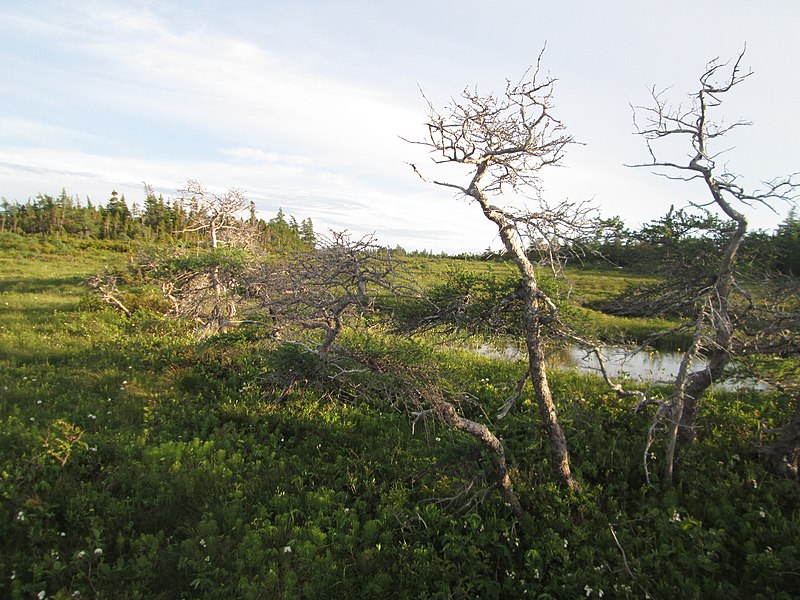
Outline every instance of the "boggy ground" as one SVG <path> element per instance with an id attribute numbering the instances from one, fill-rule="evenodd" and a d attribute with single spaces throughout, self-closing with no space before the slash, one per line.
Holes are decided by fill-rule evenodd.
<path id="1" fill-rule="evenodd" d="M 330 598 L 527 598 L 666 598 L 796 598 L 800 590 L 800 494 L 795 483 L 774 478 L 751 452 L 761 420 L 779 422 L 783 404 L 778 395 L 719 392 L 704 405 L 700 441 L 681 455 L 674 488 L 664 491 L 658 481 L 660 446 L 653 446 L 651 485 L 644 481 L 643 450 L 650 414 L 632 414 L 630 405 L 607 392 L 596 378 L 553 372 L 552 382 L 583 493 L 578 497 L 554 485 L 536 411 L 527 399 L 502 422 L 491 418 L 508 396 L 523 366 L 399 339 L 380 332 L 347 335 L 342 343 L 435 370 L 437 384 L 472 418 L 485 423 L 503 439 L 515 487 L 527 516 L 518 521 L 492 488 L 488 459 L 473 440 L 432 423 L 412 422 L 388 379 L 362 373 L 303 382 L 304 355 L 264 343 L 256 332 L 236 332 L 197 343 L 190 328 L 141 309 L 131 320 L 89 298 L 81 281 L 104 266 L 124 263 L 124 254 L 111 252 L 4 248 L 0 260 L 0 596 L 11 598 Z"/>

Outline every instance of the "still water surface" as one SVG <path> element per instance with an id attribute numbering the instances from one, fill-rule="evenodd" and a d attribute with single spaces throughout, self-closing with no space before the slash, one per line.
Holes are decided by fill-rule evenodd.
<path id="1" fill-rule="evenodd" d="M 606 371 L 612 379 L 628 378 L 648 383 L 671 385 L 677 375 L 683 357 L 682 353 L 662 350 L 642 351 L 632 354 L 629 348 L 618 346 L 606 346 L 601 349 L 606 359 Z M 569 346 L 549 353 L 547 362 L 550 369 L 577 371 L 600 376 L 599 364 L 595 356 L 579 346 Z M 525 359 L 525 355 L 515 346 L 509 345 L 499 349 L 486 344 L 474 349 L 480 355 L 511 360 Z M 737 381 L 720 384 L 727 389 L 746 387 L 764 389 L 764 385 L 754 381 L 741 382 Z M 701 369 L 705 365 L 701 357 L 692 361 L 691 370 Z"/>

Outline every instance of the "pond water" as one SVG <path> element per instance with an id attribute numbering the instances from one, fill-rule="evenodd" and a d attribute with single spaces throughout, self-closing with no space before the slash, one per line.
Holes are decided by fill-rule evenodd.
<path id="1" fill-rule="evenodd" d="M 613 381 L 625 378 L 650 383 L 671 385 L 677 375 L 683 357 L 683 353 L 661 350 L 642 350 L 632 355 L 630 348 L 618 346 L 604 346 L 601 350 L 606 359 L 606 371 Z M 548 353 L 547 364 L 550 369 L 573 371 L 601 376 L 597 359 L 593 354 L 589 354 L 585 349 L 577 346 L 569 346 Z M 473 349 L 480 355 L 511 360 L 525 359 L 525 354 L 512 344 L 499 349 L 488 345 L 483 345 Z M 736 381 L 719 384 L 725 389 L 748 388 L 767 389 L 764 385 L 756 381 Z M 696 358 L 691 365 L 691 370 L 703 369 L 704 363 L 702 358 Z"/>

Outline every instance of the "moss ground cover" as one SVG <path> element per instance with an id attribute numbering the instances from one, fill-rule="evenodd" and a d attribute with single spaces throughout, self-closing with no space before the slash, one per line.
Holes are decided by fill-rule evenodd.
<path id="1" fill-rule="evenodd" d="M 676 487 L 664 492 L 656 480 L 647 485 L 641 465 L 649 414 L 634 414 L 594 378 L 554 372 L 552 383 L 584 493 L 577 497 L 554 485 L 535 407 L 526 389 L 519 408 L 501 422 L 491 418 L 511 392 L 523 366 L 400 339 L 376 331 L 344 337 L 343 342 L 375 354 L 390 352 L 427 369 L 470 417 L 487 423 L 503 439 L 516 490 L 528 515 L 517 521 L 491 487 L 487 458 L 471 439 L 434 425 L 412 424 L 389 380 L 361 373 L 287 387 L 285 373 L 302 371 L 305 358 L 241 331 L 197 342 L 189 328 L 140 309 L 130 320 L 88 298 L 81 281 L 102 267 L 126 260 L 119 252 L 24 246 L 4 247 L 0 259 L 0 598 L 101 598 L 597 598 L 664 598 L 679 592 L 686 598 L 796 598 L 800 589 L 800 498 L 796 483 L 775 479 L 750 452 L 761 420 L 779 420 L 781 399 L 767 394 L 719 392 L 706 405 L 700 442 L 681 457 Z M 432 261 L 429 272 L 448 267 Z"/>

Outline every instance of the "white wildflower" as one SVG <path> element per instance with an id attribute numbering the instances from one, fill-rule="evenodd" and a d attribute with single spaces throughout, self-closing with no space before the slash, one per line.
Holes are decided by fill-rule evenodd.
<path id="1" fill-rule="evenodd" d="M 588 584 L 586 585 L 585 585 L 584 589 L 586 597 L 590 597 L 593 591 L 593 590 Z"/>
<path id="2" fill-rule="evenodd" d="M 284 554 L 288 553 L 292 553 L 292 549 L 291 546 L 287 546 L 289 545 L 285 546 L 284 546 L 282 550 Z"/>

